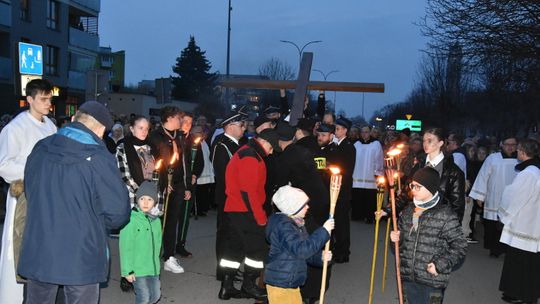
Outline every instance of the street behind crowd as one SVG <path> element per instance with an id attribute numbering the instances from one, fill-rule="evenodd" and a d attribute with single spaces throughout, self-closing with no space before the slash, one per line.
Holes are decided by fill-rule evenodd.
<path id="1" fill-rule="evenodd" d="M 165 271 L 161 273 L 162 297 L 159 303 L 190 303 L 203 304 L 226 303 L 253 303 L 253 300 L 238 300 L 220 301 L 217 296 L 221 283 L 215 279 L 215 225 L 216 212 L 210 211 L 207 217 L 201 217 L 197 220 L 192 220 L 187 246 L 193 252 L 194 258 L 179 259 L 186 272 L 182 274 L 175 274 Z M 453 273 L 445 297 L 445 304 L 492 304 L 503 303 L 498 287 L 504 255 L 496 259 L 490 258 L 481 243 L 469 245 L 466 261 L 461 269 Z M 324 302 L 329 304 L 346 303 L 368 303 L 371 263 L 373 248 L 374 225 L 368 225 L 361 222 L 351 222 L 351 258 L 349 263 L 333 265 L 331 285 Z M 375 286 L 373 303 L 397 303 L 394 256 L 390 253 L 388 259 L 387 288 L 384 294 L 381 294 L 381 281 L 383 262 L 385 225 L 381 221 Z M 123 293 L 119 287 L 119 275 L 118 239 L 110 239 L 111 257 L 111 273 L 108 285 L 101 289 L 101 304 L 134 303 L 134 293 Z M 481 226 L 476 236 L 481 239 Z"/>

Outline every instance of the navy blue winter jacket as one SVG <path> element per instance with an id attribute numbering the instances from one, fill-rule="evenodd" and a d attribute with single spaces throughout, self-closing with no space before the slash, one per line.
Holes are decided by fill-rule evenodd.
<path id="1" fill-rule="evenodd" d="M 23 277 L 42 282 L 65 285 L 85 285 L 106 281 L 109 267 L 108 255 L 107 230 L 122 227 L 130 218 L 130 204 L 127 189 L 122 180 L 114 158 L 108 151 L 101 139 L 81 123 L 75 122 L 61 129 L 57 133 L 38 142 L 29 156 L 25 168 L 25 188 L 28 205 L 26 222 L 18 270 Z"/>
<path id="2" fill-rule="evenodd" d="M 304 227 L 300 227 L 289 217 L 282 213 L 276 213 L 270 217 L 266 229 L 266 237 L 271 246 L 266 265 L 264 278 L 266 283 L 275 286 L 285 288 L 296 288 L 304 285 L 307 275 L 307 263 L 314 266 L 322 266 L 322 248 L 330 237 L 329 233 L 322 227 L 318 228 L 310 236 Z"/>

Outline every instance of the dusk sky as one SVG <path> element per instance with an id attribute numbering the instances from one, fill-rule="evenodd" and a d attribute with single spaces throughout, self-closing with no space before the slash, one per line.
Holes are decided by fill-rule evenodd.
<path id="1" fill-rule="evenodd" d="M 294 46 L 280 42 L 280 40 L 291 40 L 300 46 L 312 40 L 322 40 L 322 43 L 309 45 L 305 50 L 314 53 L 312 68 L 324 71 L 339 70 L 328 77 L 328 81 L 371 82 L 380 82 L 386 85 L 385 93 L 365 93 L 365 115 L 368 120 L 374 111 L 387 104 L 403 101 L 412 89 L 426 40 L 420 33 L 420 28 L 412 24 L 424 15 L 425 1 L 406 1 L 384 0 L 373 1 L 357 0 L 325 1 L 321 0 L 301 1 L 279 0 L 267 1 L 232 0 L 233 9 L 231 20 L 231 74 L 258 74 L 259 66 L 273 56 L 289 63 L 296 69 L 298 64 L 298 52 Z M 226 72 L 227 13 L 228 1 L 204 0 L 192 1 L 162 0 L 153 2 L 144 0 L 118 0 L 114 1 L 101 1 L 100 26 L 100 45 L 112 47 L 113 51 L 126 50 L 126 84 L 135 84 L 141 80 L 168 76 L 173 74 L 171 69 L 180 53 L 187 45 L 190 35 L 194 36 L 199 47 L 206 52 L 207 59 L 212 63 L 212 71 Z M 344 109 L 349 117 L 361 114 L 362 93 L 351 93 L 337 92 L 337 110 Z M 324 80 L 320 73 L 312 72 L 311 80 Z M 327 99 L 333 99 L 335 93 L 327 92 Z"/>

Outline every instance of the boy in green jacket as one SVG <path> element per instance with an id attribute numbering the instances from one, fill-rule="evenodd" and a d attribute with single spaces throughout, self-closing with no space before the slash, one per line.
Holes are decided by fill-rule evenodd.
<path id="1" fill-rule="evenodd" d="M 157 201 L 157 188 L 155 184 L 149 181 L 144 181 L 138 189 L 136 193 L 137 205 L 132 209 L 131 214 L 130 221 L 120 232 L 120 252 L 121 274 L 128 282 L 133 283 L 136 296 L 135 303 L 156 303 L 160 298 L 160 264 L 159 255 L 162 241 L 161 222 L 156 216 L 149 213 Z"/>

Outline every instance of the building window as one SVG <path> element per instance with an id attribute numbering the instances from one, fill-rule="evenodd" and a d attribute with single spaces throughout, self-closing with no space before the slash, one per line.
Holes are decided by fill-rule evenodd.
<path id="1" fill-rule="evenodd" d="M 29 14 L 30 0 L 20 0 L 20 16 L 21 20 L 28 21 L 29 21 Z"/>
<path id="2" fill-rule="evenodd" d="M 48 0 L 47 3 L 47 27 L 56 30 L 58 27 L 58 20 L 59 12 L 58 14 L 59 7 L 58 2 L 53 0 Z"/>
<path id="3" fill-rule="evenodd" d="M 51 75 L 58 75 L 58 66 L 59 50 L 58 48 L 53 46 L 47 45 L 46 48 L 45 69 L 46 74 Z"/>

